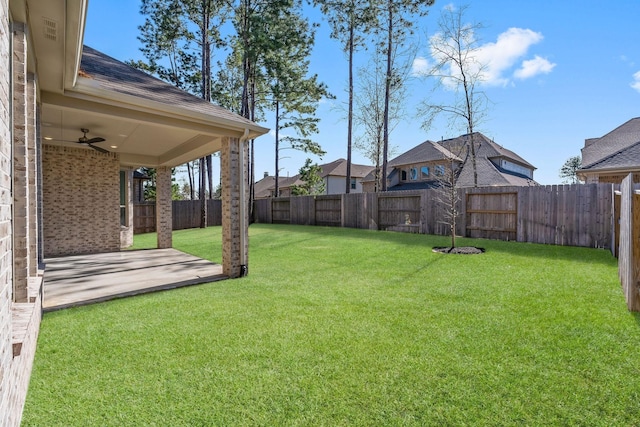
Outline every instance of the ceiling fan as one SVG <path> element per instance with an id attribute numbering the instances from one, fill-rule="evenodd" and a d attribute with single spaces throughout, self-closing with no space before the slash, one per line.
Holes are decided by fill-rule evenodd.
<path id="1" fill-rule="evenodd" d="M 100 137 L 88 138 L 86 133 L 89 133 L 89 129 L 80 128 L 84 135 L 78 139 L 77 143 L 86 145 L 99 152 L 104 153 L 109 153 L 109 151 L 104 149 L 100 147 L 94 146 L 93 144 L 106 141 L 104 138 Z"/>

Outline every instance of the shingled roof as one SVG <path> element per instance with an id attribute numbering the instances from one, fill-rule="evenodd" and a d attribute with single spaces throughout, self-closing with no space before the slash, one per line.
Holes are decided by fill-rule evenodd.
<path id="1" fill-rule="evenodd" d="M 584 148 L 582 150 L 582 170 L 614 169 L 621 168 L 638 167 L 640 164 L 640 158 L 638 155 L 638 146 L 640 142 L 640 118 L 633 118 L 607 134 L 600 138 L 594 138 L 586 139 Z"/>
<path id="2" fill-rule="evenodd" d="M 101 89 L 148 100 L 183 109 L 250 126 L 256 126 L 253 122 L 241 116 L 182 90 L 170 84 L 141 71 L 111 57 L 88 46 L 84 46 L 80 69 L 80 75 L 91 80 Z"/>
<path id="3" fill-rule="evenodd" d="M 427 140 L 393 159 L 389 161 L 388 166 L 390 167 L 394 167 L 432 161 L 436 161 L 446 159 L 452 159 L 455 161 L 463 161 L 460 158 L 441 145 L 432 141 Z"/>

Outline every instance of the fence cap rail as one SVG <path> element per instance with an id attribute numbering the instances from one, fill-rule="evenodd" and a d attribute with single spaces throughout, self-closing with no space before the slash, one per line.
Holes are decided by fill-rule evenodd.
<path id="1" fill-rule="evenodd" d="M 633 190 L 633 194 L 638 195 L 640 195 L 640 189 L 635 189 L 637 190 Z M 614 191 L 615 195 L 619 196 L 623 193 L 619 190 L 616 190 Z"/>

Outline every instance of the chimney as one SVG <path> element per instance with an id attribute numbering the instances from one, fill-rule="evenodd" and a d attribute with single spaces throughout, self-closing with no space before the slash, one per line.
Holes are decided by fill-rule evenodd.
<path id="1" fill-rule="evenodd" d="M 264 178 L 266 178 L 270 175 L 269 174 L 268 172 L 264 172 Z"/>

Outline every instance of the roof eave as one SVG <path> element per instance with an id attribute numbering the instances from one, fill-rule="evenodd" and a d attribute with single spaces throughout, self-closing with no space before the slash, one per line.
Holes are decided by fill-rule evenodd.
<path id="1" fill-rule="evenodd" d="M 105 90 L 93 84 L 90 78 L 78 77 L 74 90 L 65 92 L 65 96 L 92 101 L 125 108 L 152 113 L 163 116 L 196 122 L 200 124 L 209 125 L 220 127 L 230 130 L 234 137 L 244 133 L 245 128 L 249 130 L 248 139 L 254 139 L 269 132 L 269 129 L 258 125 L 252 122 L 236 121 L 221 117 L 215 117 L 177 106 L 167 104 L 117 92 Z"/>

